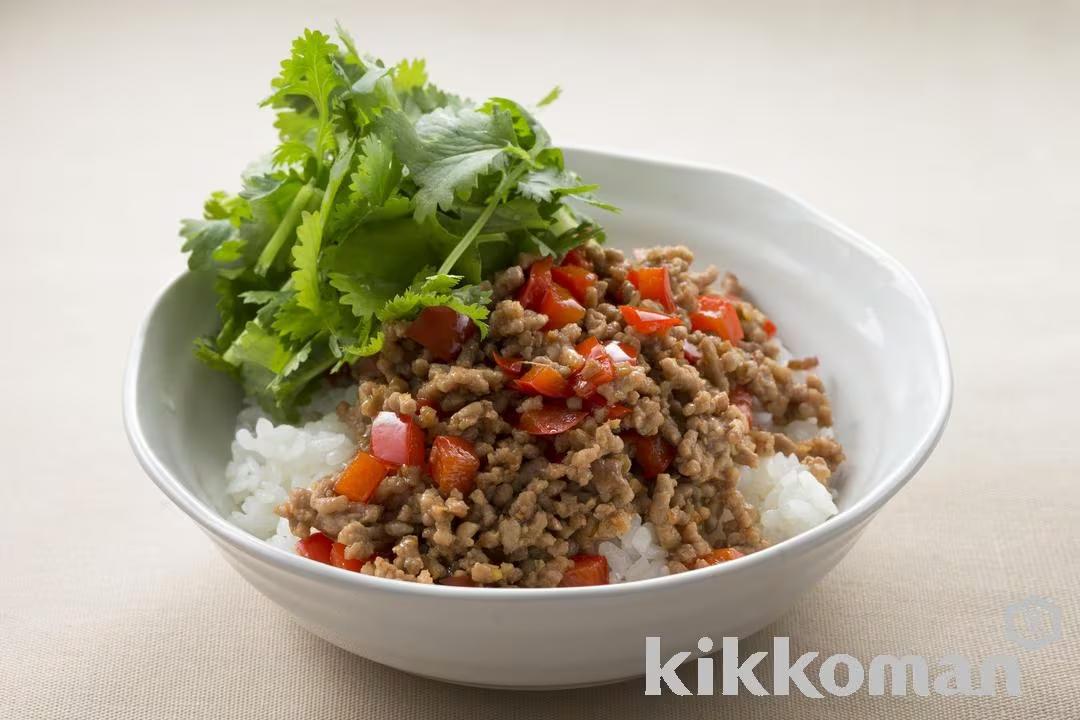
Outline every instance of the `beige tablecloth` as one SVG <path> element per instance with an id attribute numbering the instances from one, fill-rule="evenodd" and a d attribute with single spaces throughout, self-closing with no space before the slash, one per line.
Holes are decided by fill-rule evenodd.
<path id="1" fill-rule="evenodd" d="M 934 718 L 1077 717 L 1079 707 L 1080 481 L 1075 472 L 1080 288 L 1080 6 L 1075 2 L 1017 3 L 718 3 L 556 2 L 517 4 L 476 0 L 469 3 L 244 3 L 6 3 L 0 6 L 0 196 L 3 206 L 1 399 L 3 436 L 0 541 L 0 718 L 522 718 L 549 715 L 688 718 Z M 640 682 L 588 690 L 523 694 L 465 689 L 417 679 L 346 654 L 300 630 L 230 570 L 201 533 L 150 484 L 133 460 L 121 431 L 119 388 L 128 342 L 152 295 L 181 268 L 176 219 L 196 212 L 209 189 L 235 186 L 240 169 L 272 142 L 269 119 L 255 108 L 292 34 L 308 22 L 329 29 L 339 16 L 364 45 L 389 58 L 425 54 L 437 79 L 476 97 L 497 93 L 537 99 L 558 82 L 566 93 L 545 117 L 556 138 L 717 163 L 761 176 L 812 201 L 904 260 L 936 301 L 951 342 L 958 388 L 952 422 L 937 453 L 913 482 L 882 512 L 847 559 L 789 614 L 753 641 L 789 634 L 797 647 L 866 658 L 882 653 L 1020 654 L 1023 681 L 1021 698 L 768 698 L 645 698 Z M 1021 651 L 1002 635 L 1005 606 L 1031 595 L 1049 597 L 1064 613 L 1064 638 L 1042 650 Z"/>

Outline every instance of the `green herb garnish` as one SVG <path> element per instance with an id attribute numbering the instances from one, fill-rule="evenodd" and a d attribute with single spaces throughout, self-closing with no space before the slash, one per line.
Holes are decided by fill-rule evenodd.
<path id="1" fill-rule="evenodd" d="M 558 256 L 591 238 L 603 240 L 602 231 L 566 204 L 568 198 L 614 211 L 594 197 L 595 188 L 564 167 L 563 155 L 527 108 L 503 97 L 476 105 L 431 85 L 422 59 L 390 65 L 358 53 L 351 38 L 339 27 L 340 47 L 322 32 L 306 30 L 294 43 L 263 105 L 275 108 L 280 144 L 267 158 L 248 168 L 239 195 L 215 192 L 205 204 L 202 220 L 183 220 L 181 231 L 191 270 L 215 272 L 221 328 L 217 335 L 197 340 L 195 352 L 206 363 L 237 376 L 247 392 L 278 418 L 294 418 L 324 375 L 382 348 L 382 323 L 414 317 L 423 307 L 445 305 L 471 317 L 485 334 L 490 293 L 478 285 L 525 252 Z M 560 91 L 556 87 L 536 105 L 554 102 Z"/>

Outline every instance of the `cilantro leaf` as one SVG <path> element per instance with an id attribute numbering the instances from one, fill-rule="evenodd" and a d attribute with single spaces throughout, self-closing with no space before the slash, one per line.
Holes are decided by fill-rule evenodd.
<path id="1" fill-rule="evenodd" d="M 296 269 L 292 274 L 293 283 L 297 293 L 297 300 L 300 305 L 314 312 L 320 311 L 319 276 L 318 269 L 324 224 L 324 220 L 333 204 L 335 196 L 350 166 L 353 154 L 353 147 L 351 143 L 336 159 L 330 171 L 326 189 L 323 194 L 320 210 L 313 213 L 303 212 L 301 226 L 296 230 L 297 241 L 293 249 L 293 261 Z"/>
<path id="2" fill-rule="evenodd" d="M 395 90 L 399 93 L 406 93 L 414 89 L 422 88 L 427 82 L 428 78 L 426 70 L 426 62 L 422 59 L 415 59 L 411 61 L 403 60 L 394 67 L 393 84 Z"/>
<path id="3" fill-rule="evenodd" d="M 203 220 L 187 219 L 182 221 L 180 233 L 185 240 L 182 246 L 182 251 L 190 253 L 188 260 L 188 267 L 193 270 L 200 270 L 211 269 L 214 264 L 213 256 L 216 250 L 232 240 L 236 236 L 237 230 L 228 220 Z"/>
<path id="4" fill-rule="evenodd" d="M 251 218 L 251 208 L 245 198 L 216 190 L 204 204 L 203 220 L 187 219 L 182 221 L 180 233 L 185 240 L 181 250 L 190 253 L 188 267 L 193 270 L 217 269 L 222 272 L 230 272 L 237 260 L 241 260 L 246 242 L 239 236 L 239 228 L 244 221 Z"/>
<path id="5" fill-rule="evenodd" d="M 518 191 L 525 197 L 539 201 L 548 202 L 552 200 L 554 193 L 575 194 L 591 192 L 597 189 L 597 185 L 584 185 L 576 174 L 555 168 L 548 167 L 540 170 L 530 172 L 525 175 L 518 185 Z"/>
<path id="6" fill-rule="evenodd" d="M 385 141 L 377 135 L 368 135 L 361 142 L 362 155 L 360 156 L 356 171 L 351 176 L 351 192 L 350 201 L 356 205 L 365 205 L 369 207 L 379 207 L 385 204 L 396 191 L 401 180 L 402 168 L 401 162 L 395 157 L 391 144 Z"/>
<path id="7" fill-rule="evenodd" d="M 316 158 L 334 149 L 335 142 L 330 121 L 331 95 L 340 83 L 340 78 L 334 71 L 332 59 L 338 52 L 337 46 L 330 42 L 330 37 L 318 31 L 305 30 L 302 36 L 294 40 L 291 56 L 281 63 L 281 73 L 272 81 L 273 93 L 261 104 L 276 107 L 292 107 L 291 103 L 295 97 L 306 98 L 312 104 L 317 122 L 313 144 Z M 291 125 L 289 139 L 296 140 L 292 135 L 297 129 Z M 283 121 L 279 114 L 279 122 Z"/>
<path id="8" fill-rule="evenodd" d="M 383 293 L 360 277 L 355 277 L 342 273 L 330 273 L 329 277 L 330 285 L 341 293 L 340 302 L 345 305 L 349 306 L 356 317 L 361 318 L 374 315 L 383 305 L 385 301 Z"/>
<path id="9" fill-rule="evenodd" d="M 439 109 L 424 116 L 413 126 L 403 113 L 391 113 L 386 116 L 388 125 L 396 137 L 395 150 L 409 170 L 419 189 L 414 198 L 416 219 L 420 222 L 433 214 L 437 208 L 448 210 L 454 206 L 455 195 L 474 188 L 480 175 L 505 167 L 507 160 L 506 148 L 516 143 L 510 116 L 502 111 L 490 114 L 471 110 L 458 111 Z"/>
<path id="10" fill-rule="evenodd" d="M 295 269 L 292 275 L 299 305 L 314 312 L 318 310 L 320 305 L 318 282 L 318 264 L 323 225 L 321 211 L 310 213 L 304 210 L 302 224 L 296 229 L 297 241 L 293 248 L 292 256 Z"/>
<path id="11" fill-rule="evenodd" d="M 560 196 L 572 196 L 583 202 L 611 212 L 619 212 L 618 208 L 596 198 L 595 193 L 599 186 L 594 184 L 584 184 L 576 173 L 551 167 L 545 168 L 527 173 L 518 184 L 518 191 L 522 196 L 541 202 L 549 202 Z"/>

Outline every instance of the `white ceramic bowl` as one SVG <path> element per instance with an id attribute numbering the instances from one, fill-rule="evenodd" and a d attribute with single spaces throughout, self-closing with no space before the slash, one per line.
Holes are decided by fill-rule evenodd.
<path id="1" fill-rule="evenodd" d="M 843 557 L 872 516 L 921 467 L 942 433 L 951 404 L 951 375 L 945 339 L 930 303 L 909 273 L 889 255 L 799 201 L 753 179 L 710 168 L 581 150 L 569 152 L 569 165 L 603 187 L 603 196 L 623 208 L 622 215 L 604 218 L 610 242 L 622 248 L 682 243 L 696 250 L 699 261 L 735 271 L 756 301 L 775 321 L 785 342 L 798 354 L 819 355 L 836 420 L 835 429 L 849 455 L 840 483 L 839 514 L 814 530 L 736 562 L 662 578 L 626 584 L 570 589 L 495 589 L 430 586 L 379 579 L 339 570 L 280 551 L 231 525 L 217 507 L 240 395 L 230 380 L 201 366 L 191 355 L 191 339 L 213 329 L 215 318 L 209 278 L 185 274 L 168 287 L 156 302 L 135 340 L 124 388 L 124 410 L 129 439 L 143 467 L 162 491 L 207 532 L 236 570 L 267 597 L 289 611 L 303 627 L 347 650 L 405 671 L 459 683 L 524 688 L 589 685 L 642 675 L 645 635 L 661 635 L 665 652 L 694 649 L 698 637 L 746 636 L 776 619 Z"/>

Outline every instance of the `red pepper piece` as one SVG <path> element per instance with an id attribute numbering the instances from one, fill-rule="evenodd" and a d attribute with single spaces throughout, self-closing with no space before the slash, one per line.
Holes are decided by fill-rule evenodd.
<path id="1" fill-rule="evenodd" d="M 585 268 L 573 265 L 552 268 L 551 275 L 553 280 L 570 291 L 574 298 L 580 302 L 585 302 L 587 290 L 597 282 L 599 276 Z"/>
<path id="2" fill-rule="evenodd" d="M 635 331 L 645 335 L 655 334 L 681 324 L 680 318 L 627 305 L 620 305 L 619 309 L 625 320 Z"/>
<path id="3" fill-rule="evenodd" d="M 544 330 L 552 330 L 561 328 L 566 325 L 579 322 L 585 315 L 585 308 L 579 304 L 568 290 L 557 284 L 552 284 L 541 300 L 538 311 L 549 318 Z"/>
<path id="4" fill-rule="evenodd" d="M 674 312 L 676 308 L 671 287 L 669 272 L 667 267 L 643 267 L 630 270 L 627 275 L 627 279 L 636 287 L 643 298 L 656 301 L 668 312 Z"/>
<path id="5" fill-rule="evenodd" d="M 372 425 L 371 438 L 372 455 L 393 466 L 421 466 L 424 461 L 424 432 L 411 417 L 383 410 L 376 417 Z"/>
<path id="6" fill-rule="evenodd" d="M 405 336 L 415 341 L 427 349 L 436 360 L 449 362 L 456 358 L 465 343 L 476 331 L 476 327 L 472 320 L 448 307 L 425 307 L 415 320 L 410 323 L 405 332 Z"/>
<path id="7" fill-rule="evenodd" d="M 560 587 L 577 587 L 607 584 L 609 576 L 608 565 L 605 557 L 597 555 L 578 555 L 571 558 L 574 565 L 565 572 L 560 583 Z"/>
<path id="8" fill-rule="evenodd" d="M 520 391 L 528 394 L 541 395 L 552 398 L 564 398 L 570 395 L 568 381 L 553 367 L 546 365 L 533 365 L 522 377 L 513 383 L 514 387 Z"/>
<path id="9" fill-rule="evenodd" d="M 544 258 L 535 262 L 530 266 L 528 279 L 526 283 L 518 294 L 517 299 L 527 309 L 537 310 L 542 300 L 553 284 L 551 274 L 552 258 Z"/>
<path id="10" fill-rule="evenodd" d="M 346 497 L 353 502 L 365 503 L 369 501 L 388 472 L 387 466 L 377 458 L 365 451 L 358 451 L 356 455 L 340 474 L 335 484 L 335 492 Z"/>
<path id="11" fill-rule="evenodd" d="M 480 460 L 472 442 L 462 437 L 441 435 L 435 438 L 430 455 L 431 474 L 443 495 L 448 497 L 452 490 L 459 490 L 462 496 L 466 496 L 473 490 L 475 477 L 480 467 Z"/>
<path id="12" fill-rule="evenodd" d="M 325 564 L 329 564 L 331 560 L 331 554 L 333 542 L 329 537 L 318 531 L 315 531 L 306 538 L 299 540 L 296 547 L 297 554 L 302 556 Z"/>
<path id="13" fill-rule="evenodd" d="M 600 345 L 595 337 L 590 337 L 580 343 L 575 348 L 578 354 L 585 358 L 585 364 L 576 372 L 572 382 L 573 393 L 580 397 L 589 397 L 596 393 L 598 387 L 615 379 L 616 375 L 615 364 L 605 347 Z"/>
<path id="14" fill-rule="evenodd" d="M 690 315 L 692 329 L 715 334 L 732 343 L 739 343 L 744 337 L 744 332 L 739 319 L 736 306 L 726 297 L 713 295 L 699 297 L 699 310 Z"/>
<path id="15" fill-rule="evenodd" d="M 562 261 L 561 265 L 566 266 L 576 266 L 588 269 L 591 269 L 591 264 L 580 248 L 574 248 L 567 252 Z"/>
<path id="16" fill-rule="evenodd" d="M 646 479 L 652 479 L 667 470 L 675 456 L 675 448 L 668 443 L 658 435 L 642 436 L 636 433 L 627 433 L 623 435 L 623 439 L 629 441 L 635 452 L 635 459 L 642 472 L 642 476 Z"/>
<path id="17" fill-rule="evenodd" d="M 508 358 L 502 357 L 496 350 L 493 354 L 494 363 L 509 377 L 514 378 L 518 377 L 522 374 L 524 367 L 524 361 L 519 358 Z"/>
<path id="18" fill-rule="evenodd" d="M 736 559 L 744 556 L 744 553 L 734 548 L 717 548 L 700 558 L 710 565 L 714 565 Z"/>
<path id="19" fill-rule="evenodd" d="M 360 572 L 368 558 L 347 558 L 345 555 L 346 546 L 339 542 L 334 542 L 330 554 L 330 564 L 340 568 L 356 572 Z"/>
<path id="20" fill-rule="evenodd" d="M 521 414 L 517 427 L 532 435 L 556 435 L 567 431 L 575 427 L 583 421 L 588 413 L 581 410 L 573 410 L 559 406 L 550 405 L 537 409 L 527 411 Z"/>

